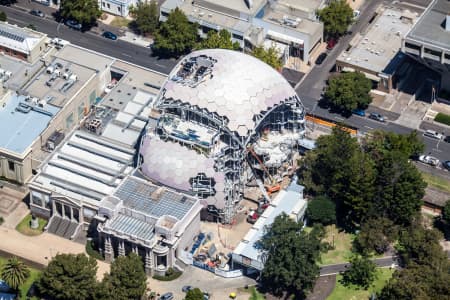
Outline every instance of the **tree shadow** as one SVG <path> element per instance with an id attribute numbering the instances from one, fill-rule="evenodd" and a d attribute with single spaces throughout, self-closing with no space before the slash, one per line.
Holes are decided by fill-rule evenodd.
<path id="1" fill-rule="evenodd" d="M 448 224 L 439 216 L 434 217 L 433 226 L 443 234 L 446 241 L 450 241 L 450 224 Z"/>

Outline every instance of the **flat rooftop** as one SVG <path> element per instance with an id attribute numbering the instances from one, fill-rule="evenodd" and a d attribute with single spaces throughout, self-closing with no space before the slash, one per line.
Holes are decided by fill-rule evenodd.
<path id="1" fill-rule="evenodd" d="M 0 131 L 0 147 L 9 151 L 19 154 L 23 154 L 33 143 L 47 127 L 49 123 L 58 112 L 59 108 L 49 104 L 39 107 L 37 103 L 31 103 L 32 100 L 22 95 L 18 95 L 14 92 L 10 91 L 4 95 L 3 103 L 0 107 Z"/>
<path id="2" fill-rule="evenodd" d="M 194 6 L 203 7 L 208 9 L 217 11 L 225 13 L 230 13 L 230 9 L 232 11 L 246 13 L 252 15 L 256 14 L 263 5 L 267 3 L 267 0 L 248 0 L 248 2 L 252 2 L 252 6 L 249 7 L 246 0 L 229 0 L 225 1 L 221 0 L 195 0 L 188 2 L 192 2 Z"/>
<path id="3" fill-rule="evenodd" d="M 323 0 L 277 0 L 277 4 L 285 6 L 291 9 L 292 10 L 297 10 L 307 12 L 314 12 L 322 7 L 322 5 L 326 2 Z"/>
<path id="4" fill-rule="evenodd" d="M 288 26 L 284 24 L 283 18 L 287 16 L 285 12 L 276 9 L 268 8 L 265 12 L 264 17 L 263 15 L 263 20 L 277 25 L 283 28 L 307 34 L 311 36 L 315 36 L 321 33 L 323 26 L 320 22 L 311 21 L 311 20 L 303 18 L 299 18 L 299 23 L 295 26 Z M 289 18 L 295 20 L 297 17 L 290 15 Z"/>
<path id="5" fill-rule="evenodd" d="M 375 19 L 364 35 L 357 35 L 350 43 L 351 47 L 349 51 L 343 51 L 336 60 L 349 64 L 377 73 L 382 72 L 389 63 L 396 55 L 400 49 L 402 39 L 408 31 L 413 25 L 405 16 L 411 17 L 411 12 L 388 8 L 383 11 L 381 15 Z"/>
<path id="6" fill-rule="evenodd" d="M 75 64 L 82 66 L 88 67 L 99 72 L 101 72 L 107 68 L 108 66 L 112 65 L 115 60 L 115 58 L 108 56 L 102 54 L 88 49 L 82 48 L 72 44 L 68 44 L 56 53 L 55 56 L 65 60 L 68 60 Z"/>
<path id="7" fill-rule="evenodd" d="M 450 15 L 450 1 L 446 0 L 434 0 L 426 10 L 415 25 L 407 35 L 406 40 L 410 39 L 424 44 L 444 49 L 450 52 L 450 31 L 445 31 L 445 20 L 448 15 Z"/>

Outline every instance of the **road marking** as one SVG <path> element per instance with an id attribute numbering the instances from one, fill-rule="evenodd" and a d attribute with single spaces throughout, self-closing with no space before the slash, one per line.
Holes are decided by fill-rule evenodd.
<path id="1" fill-rule="evenodd" d="M 122 55 L 128 57 L 133 57 L 131 55 L 124 53 L 122 53 Z"/>
<path id="2" fill-rule="evenodd" d="M 155 64 L 155 65 L 163 68 L 166 67 L 166 66 L 156 63 Z"/>
<path id="3" fill-rule="evenodd" d="M 336 115 L 335 119 L 343 121 L 341 120 L 343 120 L 345 119 L 341 117 L 337 117 Z"/>
<path id="4" fill-rule="evenodd" d="M 367 129 L 372 130 L 375 129 L 369 126 L 365 125 L 364 127 L 369 128 Z"/>

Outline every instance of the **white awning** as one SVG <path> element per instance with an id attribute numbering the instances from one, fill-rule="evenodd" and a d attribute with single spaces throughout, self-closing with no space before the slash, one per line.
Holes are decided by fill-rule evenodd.
<path id="1" fill-rule="evenodd" d="M 381 79 L 377 76 L 369 73 L 364 72 L 362 73 L 366 76 L 365 77 L 373 81 L 379 82 L 380 80 Z"/>
<path id="2" fill-rule="evenodd" d="M 304 43 L 304 41 L 300 39 L 289 36 L 288 35 L 277 32 L 270 30 L 268 30 L 267 35 L 276 40 L 286 43 L 290 44 L 291 42 L 297 44 L 303 45 Z"/>
<path id="3" fill-rule="evenodd" d="M 355 72 L 355 69 L 350 67 L 343 67 L 342 70 L 342 72 Z"/>

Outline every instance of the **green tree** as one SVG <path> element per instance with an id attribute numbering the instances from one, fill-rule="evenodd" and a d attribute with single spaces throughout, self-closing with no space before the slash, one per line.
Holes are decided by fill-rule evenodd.
<path id="1" fill-rule="evenodd" d="M 342 73 L 337 76 L 333 77 L 328 80 L 328 85 L 325 92 L 325 97 L 329 103 L 336 107 L 348 112 L 358 108 L 364 108 L 371 103 L 372 99 L 369 93 L 372 87 L 372 83 L 370 79 L 366 78 L 362 72 L 350 72 L 348 73 Z"/>
<path id="2" fill-rule="evenodd" d="M 354 18 L 352 9 L 345 0 L 332 0 L 328 6 L 318 11 L 318 15 L 320 20 L 324 23 L 324 30 L 326 35 L 330 37 L 338 37 L 344 34 L 347 30 L 349 26 L 353 22 Z"/>
<path id="3" fill-rule="evenodd" d="M 157 1 L 153 0 L 154 1 L 146 2 L 142 1 L 137 3 L 136 7 L 130 7 L 130 13 L 135 19 L 134 24 L 139 33 L 142 34 L 154 33 L 157 30 L 159 22 L 159 13 L 158 8 Z"/>
<path id="4" fill-rule="evenodd" d="M 325 196 L 318 196 L 311 200 L 308 204 L 306 212 L 306 216 L 308 220 L 311 224 L 318 223 L 325 225 L 334 224 L 336 221 L 336 205 L 332 200 Z"/>
<path id="5" fill-rule="evenodd" d="M 40 292 L 54 299 L 63 300 L 81 300 L 92 299 L 93 295 L 97 286 L 96 278 L 97 266 L 96 260 L 83 254 L 57 254 L 50 262 L 43 272 L 37 285 Z"/>
<path id="6" fill-rule="evenodd" d="M 203 300 L 204 298 L 203 293 L 199 288 L 196 288 L 189 290 L 186 295 L 185 300 Z"/>
<path id="7" fill-rule="evenodd" d="M 5 12 L 1 11 L 0 12 L 0 21 L 6 22 L 7 20 L 7 16 Z"/>
<path id="8" fill-rule="evenodd" d="M 118 300 L 127 299 L 140 299 L 144 293 L 146 288 L 146 282 L 147 278 L 144 269 L 142 259 L 136 253 L 131 253 L 127 256 L 121 256 L 115 259 L 111 266 L 110 274 L 103 279 L 109 293 L 109 299 L 114 299 Z"/>
<path id="9" fill-rule="evenodd" d="M 239 50 L 240 46 L 238 42 L 232 42 L 231 38 L 231 34 L 228 30 L 224 29 L 223 29 L 218 32 L 217 32 L 213 30 L 208 31 L 207 36 L 207 38 L 203 40 L 198 44 L 198 48 L 201 49 L 213 49 L 217 48 L 222 49 Z"/>
<path id="10" fill-rule="evenodd" d="M 282 62 L 279 56 L 279 54 L 276 48 L 274 47 L 270 47 L 267 51 L 264 47 L 260 46 L 262 47 L 255 47 L 250 54 L 259 59 L 272 67 L 276 69 L 280 69 L 282 66 Z"/>
<path id="11" fill-rule="evenodd" d="M 303 224 L 294 221 L 285 214 L 276 217 L 272 225 L 266 228 L 266 232 L 260 242 L 261 249 L 266 253 L 266 260 L 262 274 L 262 279 L 263 285 L 269 288 L 274 294 L 278 295 L 284 292 L 293 293 L 299 298 L 314 286 L 315 280 L 319 273 L 319 268 L 316 263 L 318 259 L 323 245 L 321 241 L 324 235 L 323 228 L 315 227 L 309 234 L 302 230 Z"/>
<path id="12" fill-rule="evenodd" d="M 449 226 L 450 224 L 450 198 L 445 204 L 442 210 L 442 218 Z"/>
<path id="13" fill-rule="evenodd" d="M 367 289 L 376 278 L 377 277 L 376 270 L 376 264 L 367 257 L 353 256 L 350 261 L 351 265 L 343 274 L 343 279 L 344 284 L 348 285 L 353 284 L 361 287 Z"/>
<path id="14" fill-rule="evenodd" d="M 397 226 L 389 219 L 384 217 L 380 217 L 376 218 L 372 218 L 365 220 L 361 226 L 361 229 L 354 241 L 354 247 L 356 251 L 362 254 L 370 254 L 374 252 L 378 254 L 382 254 L 388 250 L 390 244 L 397 238 L 398 234 Z"/>
<path id="15" fill-rule="evenodd" d="M 197 33 L 198 25 L 197 23 L 191 24 L 186 16 L 178 7 L 169 14 L 167 21 L 162 23 L 158 31 L 156 32 L 153 46 L 153 50 L 158 54 L 162 56 L 172 56 L 176 57 L 189 52 L 195 47 L 198 37 Z"/>
<path id="16" fill-rule="evenodd" d="M 98 17 L 100 17 L 101 13 L 99 9 L 97 0 L 61 0 L 60 9 L 60 15 L 65 19 L 71 19 L 75 20 L 85 26 L 89 26 L 95 23 Z"/>
<path id="17" fill-rule="evenodd" d="M 1 277 L 13 290 L 18 291 L 19 287 L 24 283 L 29 276 L 30 272 L 27 266 L 21 261 L 16 257 L 14 257 L 7 260 L 2 269 L 1 273 Z"/>

